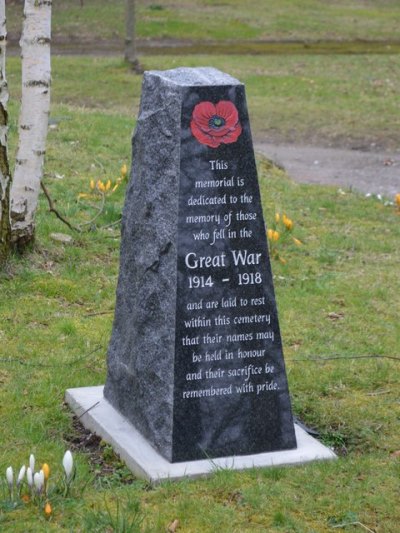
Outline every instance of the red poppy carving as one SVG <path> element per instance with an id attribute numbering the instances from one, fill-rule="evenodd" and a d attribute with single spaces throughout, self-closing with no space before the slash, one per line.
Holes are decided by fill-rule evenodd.
<path id="1" fill-rule="evenodd" d="M 201 143 L 216 149 L 221 144 L 228 144 L 236 142 L 242 131 L 237 109 L 233 103 L 229 101 L 221 101 L 214 105 L 213 103 L 207 101 L 198 103 L 194 108 L 190 125 L 193 136 Z"/>

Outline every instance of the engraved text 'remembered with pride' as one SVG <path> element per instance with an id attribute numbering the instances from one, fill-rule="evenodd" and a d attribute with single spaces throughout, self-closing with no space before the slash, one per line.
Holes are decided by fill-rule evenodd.
<path id="1" fill-rule="evenodd" d="M 295 448 L 296 444 L 270 265 L 254 155 L 243 85 L 225 86 L 212 87 L 189 87 L 183 99 L 179 196 L 176 321 L 174 380 L 173 461 L 232 455 L 242 455 Z"/>

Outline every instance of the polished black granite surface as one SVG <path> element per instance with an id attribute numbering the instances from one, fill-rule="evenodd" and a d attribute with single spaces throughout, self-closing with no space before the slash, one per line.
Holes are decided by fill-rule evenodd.
<path id="1" fill-rule="evenodd" d="M 240 82 L 213 68 L 152 72 L 145 74 L 140 113 L 133 146 L 133 169 L 124 210 L 120 273 L 113 333 L 109 348 L 106 398 L 133 423 L 158 451 L 172 462 L 210 457 L 250 454 L 296 447 L 275 299 L 244 88 Z"/>

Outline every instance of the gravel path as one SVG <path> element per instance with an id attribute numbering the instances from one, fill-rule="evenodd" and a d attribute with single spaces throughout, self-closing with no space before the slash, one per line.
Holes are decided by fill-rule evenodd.
<path id="1" fill-rule="evenodd" d="M 301 182 L 332 185 L 346 189 L 354 189 L 363 193 L 380 194 L 389 198 L 400 192 L 400 149 L 395 152 L 365 152 L 361 151 L 293 145 L 275 145 L 256 140 L 254 144 L 255 151 L 282 166 L 294 180 Z"/>

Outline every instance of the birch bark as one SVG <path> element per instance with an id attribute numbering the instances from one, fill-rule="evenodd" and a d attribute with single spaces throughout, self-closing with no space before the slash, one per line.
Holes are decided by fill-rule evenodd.
<path id="1" fill-rule="evenodd" d="M 19 143 L 16 157 L 14 177 L 11 190 L 11 205 L 12 241 L 19 250 L 24 249 L 35 237 L 35 216 L 40 190 L 40 183 L 42 177 L 50 107 L 50 91 L 51 75 L 50 52 L 51 24 L 51 12 L 52 0 L 25 0 L 23 29 L 20 43 L 22 63 L 22 95 L 19 122 Z"/>
<path id="2" fill-rule="evenodd" d="M 5 5 L 5 0 L 0 0 L 0 266 L 4 264 L 9 255 L 11 242 L 10 239 L 11 235 L 10 212 L 10 194 L 11 178 L 9 170 L 8 154 L 7 149 L 8 117 L 7 113 L 8 91 L 5 68 L 6 50 L 6 39 L 7 35 L 6 28 Z"/>

